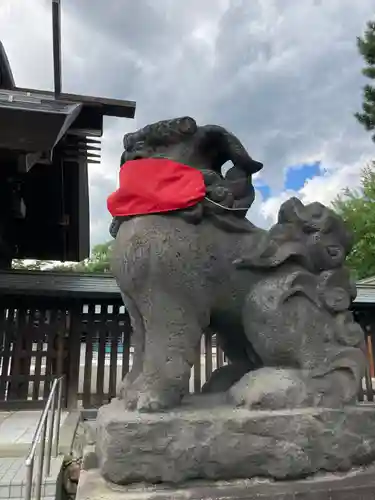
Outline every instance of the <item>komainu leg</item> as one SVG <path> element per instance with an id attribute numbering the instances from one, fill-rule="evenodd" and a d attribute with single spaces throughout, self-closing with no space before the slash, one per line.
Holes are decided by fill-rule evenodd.
<path id="1" fill-rule="evenodd" d="M 131 387 L 137 377 L 141 374 L 143 367 L 143 362 L 145 346 L 145 332 L 143 320 L 139 311 L 133 299 L 127 294 L 121 293 L 124 304 L 131 320 L 132 332 L 131 343 L 134 350 L 133 355 L 133 362 L 130 371 L 126 375 L 120 386 L 120 396 L 124 396 Z"/>
<path id="2" fill-rule="evenodd" d="M 143 411 L 156 411 L 177 405 L 188 390 L 191 368 L 194 362 L 196 348 L 201 338 L 204 325 L 199 321 L 201 316 L 194 306 L 185 299 L 164 291 L 160 286 L 152 294 L 146 289 L 138 298 L 137 305 L 142 316 L 145 329 L 145 346 L 143 360 L 143 369 L 131 385 L 130 391 L 124 391 L 123 396 L 127 408 Z"/>

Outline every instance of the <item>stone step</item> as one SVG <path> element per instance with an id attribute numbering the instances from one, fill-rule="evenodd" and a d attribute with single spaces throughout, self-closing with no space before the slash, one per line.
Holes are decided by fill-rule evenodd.
<path id="1" fill-rule="evenodd" d="M 25 494 L 26 484 L 26 477 L 25 458 L 15 457 L 11 458 L 0 458 L 0 499 L 23 500 Z M 45 500 L 54 499 L 59 496 L 57 494 L 58 483 L 63 461 L 63 456 L 51 459 L 51 474 L 43 482 L 41 492 L 41 497 Z M 32 495 L 34 495 L 35 483 L 35 479 L 38 465 L 37 464 L 38 458 L 34 466 L 34 477 Z"/>
<path id="2" fill-rule="evenodd" d="M 0 412 L 0 458 L 8 458 L 15 457 L 23 458 L 28 454 L 34 434 L 41 416 L 42 410 L 21 410 L 19 411 Z M 70 454 L 72 444 L 77 426 L 80 419 L 80 413 L 77 411 L 68 412 L 64 411 L 61 416 L 61 421 L 59 445 L 59 454 Z"/>

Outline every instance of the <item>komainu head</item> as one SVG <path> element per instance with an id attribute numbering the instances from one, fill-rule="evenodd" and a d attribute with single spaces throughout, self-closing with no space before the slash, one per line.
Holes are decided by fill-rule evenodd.
<path id="1" fill-rule="evenodd" d="M 294 262 L 317 275 L 326 270 L 335 269 L 341 267 L 352 247 L 352 237 L 341 218 L 330 209 L 318 202 L 305 205 L 295 197 L 283 203 L 280 209 L 277 222 L 261 239 L 254 253 L 239 259 L 235 263 L 237 267 L 254 268 L 275 268 L 287 262 Z"/>

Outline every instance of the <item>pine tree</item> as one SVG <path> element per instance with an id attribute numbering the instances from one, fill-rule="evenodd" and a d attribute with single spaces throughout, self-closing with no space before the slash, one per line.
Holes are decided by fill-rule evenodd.
<path id="1" fill-rule="evenodd" d="M 372 80 L 375 80 L 375 21 L 368 21 L 363 37 L 357 37 L 357 44 L 359 52 L 363 56 L 366 66 L 362 71 L 363 75 Z M 362 113 L 356 113 L 355 115 L 359 122 L 369 131 L 375 131 L 375 87 L 369 84 L 366 84 L 363 90 L 363 96 Z M 372 138 L 375 143 L 375 133 L 373 133 Z"/>

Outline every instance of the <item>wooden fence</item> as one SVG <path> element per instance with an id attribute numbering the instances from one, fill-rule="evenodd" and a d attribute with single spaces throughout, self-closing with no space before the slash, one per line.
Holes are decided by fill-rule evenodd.
<path id="1" fill-rule="evenodd" d="M 52 378 L 65 374 L 65 384 L 64 405 L 69 408 L 80 406 L 86 408 L 98 407 L 115 396 L 119 383 L 132 365 L 131 328 L 129 318 L 120 300 L 114 299 L 89 300 L 38 296 L 4 297 L 0 311 L 0 408 L 33 408 L 43 406 L 49 394 Z M 225 363 L 222 351 L 216 347 L 212 334 L 208 332 L 203 337 L 192 372 L 190 387 L 191 392 L 198 392 L 214 370 Z M 370 365 L 362 386 L 359 390 L 358 400 L 373 402 L 375 390 L 371 362 L 374 356 L 371 333 L 366 326 Z"/>

